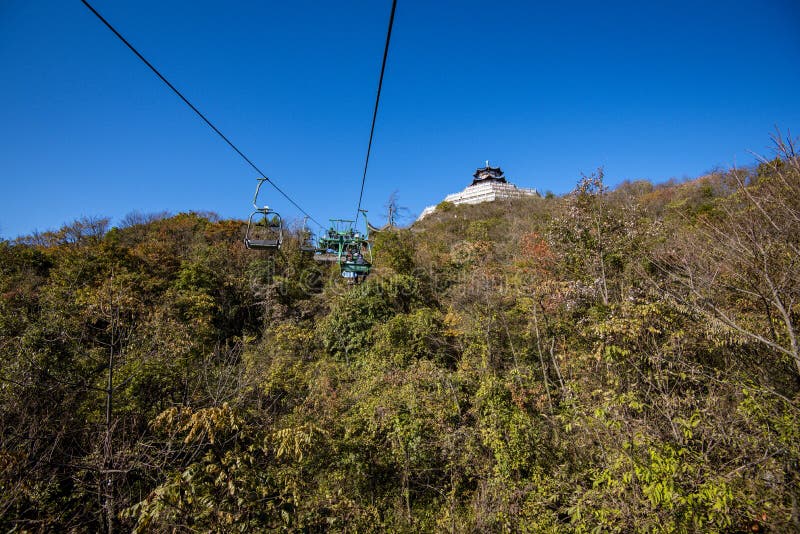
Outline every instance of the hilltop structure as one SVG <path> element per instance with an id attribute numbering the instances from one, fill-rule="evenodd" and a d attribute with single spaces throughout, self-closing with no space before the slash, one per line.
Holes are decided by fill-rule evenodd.
<path id="1" fill-rule="evenodd" d="M 486 161 L 486 167 L 475 170 L 472 183 L 460 192 L 451 194 L 445 197 L 444 201 L 457 205 L 462 204 L 476 204 L 498 200 L 518 198 L 526 196 L 539 196 L 537 189 L 520 188 L 508 182 L 501 168 L 488 166 L 490 162 Z M 422 219 L 436 210 L 436 206 L 427 206 L 417 220 Z"/>

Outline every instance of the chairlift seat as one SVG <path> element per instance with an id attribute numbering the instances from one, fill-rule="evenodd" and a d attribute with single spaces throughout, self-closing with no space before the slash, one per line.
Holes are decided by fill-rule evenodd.
<path id="1" fill-rule="evenodd" d="M 280 240 L 267 240 L 249 239 L 245 239 L 246 248 L 260 250 L 265 250 L 278 249 L 280 246 Z"/>
<path id="2" fill-rule="evenodd" d="M 339 262 L 339 258 L 338 254 L 330 253 L 324 252 L 326 253 L 316 253 L 313 258 L 316 262 L 331 263 Z"/>
<path id="3" fill-rule="evenodd" d="M 341 262 L 341 269 L 342 273 L 348 272 L 349 273 L 363 274 L 366 275 L 370 273 L 371 269 L 371 264 L 364 262 L 366 263 L 346 262 Z"/>

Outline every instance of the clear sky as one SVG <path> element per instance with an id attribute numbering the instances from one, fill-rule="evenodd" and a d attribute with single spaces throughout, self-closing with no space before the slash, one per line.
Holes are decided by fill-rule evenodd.
<path id="1" fill-rule="evenodd" d="M 387 197 L 397 190 L 400 202 L 415 214 L 468 184 L 475 169 L 488 159 L 518 185 L 565 193 L 582 174 L 604 166 L 609 183 L 645 177 L 654 181 L 697 176 L 715 167 L 752 163 L 752 151 L 766 154 L 775 125 L 800 134 L 800 3 L 795 0 L 610 2 L 448 1 L 399 0 L 364 201 L 372 217 L 380 220 Z M 109 216 L 116 222 L 128 212 L 211 210 L 225 217 L 247 217 L 257 176 L 77 0 L 0 0 L 0 236 L 9 238 L 36 230 L 54 229 L 81 216 Z M 262 169 L 318 220 L 354 216 L 391 1 L 387 0 L 337 1 L 93 0 L 92 4 Z M 265 201 L 290 219 L 300 216 L 294 208 L 267 188 Z"/>

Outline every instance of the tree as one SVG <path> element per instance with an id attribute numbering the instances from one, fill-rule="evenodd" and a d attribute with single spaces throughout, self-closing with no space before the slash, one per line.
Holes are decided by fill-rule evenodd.
<path id="1" fill-rule="evenodd" d="M 634 258 L 639 239 L 638 218 L 634 208 L 626 205 L 612 205 L 609 201 L 609 191 L 604 182 L 604 173 L 601 167 L 595 174 L 582 177 L 573 191 L 567 196 L 565 208 L 560 215 L 553 220 L 550 230 L 550 241 L 557 246 L 567 270 L 566 276 L 576 279 L 593 288 L 604 306 L 608 306 L 613 296 L 621 296 L 622 286 L 614 284 L 615 276 L 623 271 L 625 265 Z"/>
<path id="2" fill-rule="evenodd" d="M 729 174 L 735 182 L 735 194 L 719 201 L 715 210 L 700 219 L 696 233 L 685 239 L 671 239 L 653 261 L 658 269 L 667 276 L 669 283 L 665 287 L 671 296 L 706 317 L 727 328 L 733 334 L 760 344 L 786 357 L 793 364 L 798 381 L 800 376 L 800 160 L 795 152 L 793 143 L 776 136 L 775 141 L 778 157 L 770 161 L 763 161 L 754 175 L 744 170 L 734 170 Z"/>

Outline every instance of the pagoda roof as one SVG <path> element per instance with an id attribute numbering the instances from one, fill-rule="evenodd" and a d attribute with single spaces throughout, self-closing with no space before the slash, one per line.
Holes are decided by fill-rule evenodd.
<path id="1" fill-rule="evenodd" d="M 471 185 L 475 185 L 482 182 L 491 181 L 503 183 L 508 183 L 500 167 L 494 167 L 488 166 L 488 161 L 486 166 L 482 168 L 478 168 L 473 175 L 474 179 Z"/>

